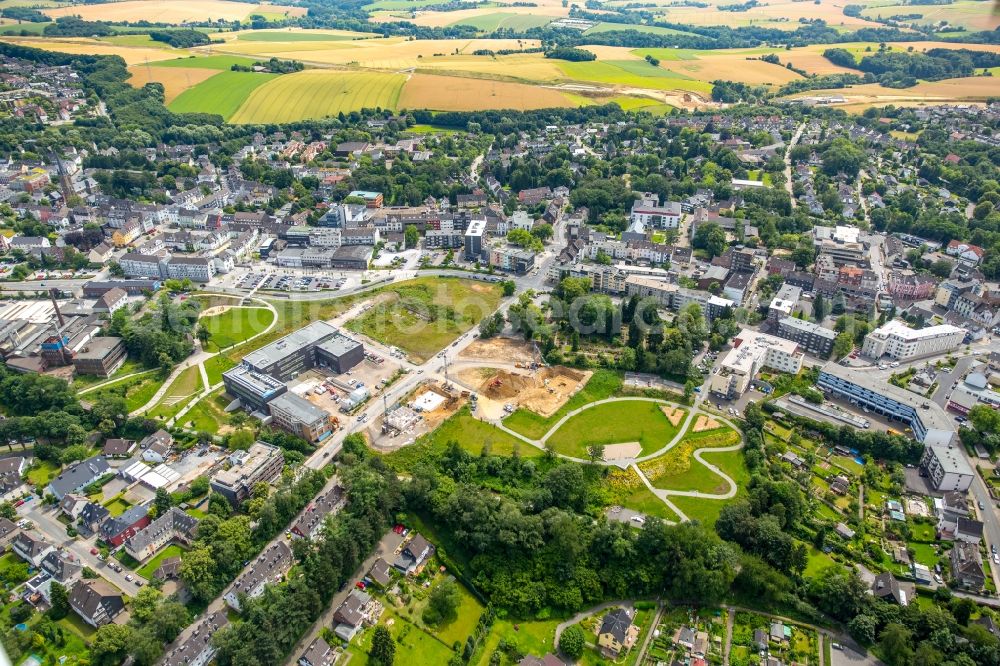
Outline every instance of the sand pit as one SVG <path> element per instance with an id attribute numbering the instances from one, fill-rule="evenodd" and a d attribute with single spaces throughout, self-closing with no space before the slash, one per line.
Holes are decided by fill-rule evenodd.
<path id="1" fill-rule="evenodd" d="M 459 373 L 459 380 L 466 385 L 472 387 L 485 398 L 491 400 L 524 408 L 546 417 L 551 416 L 575 393 L 589 380 L 591 373 L 558 366 L 551 368 L 542 368 L 534 372 L 514 373 L 502 370 L 486 368 L 467 369 Z"/>
<path id="2" fill-rule="evenodd" d="M 679 425 L 685 414 L 684 410 L 670 406 L 665 405 L 660 408 L 668 420 L 672 425 L 676 427 Z"/>
<path id="3" fill-rule="evenodd" d="M 632 458 L 635 458 L 640 455 L 642 450 L 641 443 L 637 442 L 630 442 L 626 443 L 621 443 L 605 445 L 604 450 L 603 460 L 608 461 Z"/>
<path id="4" fill-rule="evenodd" d="M 697 433 L 714 429 L 721 427 L 721 424 L 710 417 L 703 415 L 698 415 L 693 428 L 693 432 Z"/>
<path id="5" fill-rule="evenodd" d="M 215 306 L 208 308 L 204 310 L 199 313 L 199 318 L 210 317 L 220 315 L 226 312 L 234 306 L 230 305 L 222 305 L 220 306 Z"/>

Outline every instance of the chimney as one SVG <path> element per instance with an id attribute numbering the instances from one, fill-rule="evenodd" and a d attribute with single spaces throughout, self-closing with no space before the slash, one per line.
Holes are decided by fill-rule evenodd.
<path id="1" fill-rule="evenodd" d="M 50 288 L 49 293 L 51 301 L 54 307 L 56 316 L 59 323 L 59 333 L 64 328 L 65 322 L 63 317 L 59 309 L 56 299 L 57 293 L 58 295 L 58 290 L 54 288 Z"/>

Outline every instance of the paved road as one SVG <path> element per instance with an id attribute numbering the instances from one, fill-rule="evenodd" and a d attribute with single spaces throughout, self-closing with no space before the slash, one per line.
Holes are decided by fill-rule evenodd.
<path id="1" fill-rule="evenodd" d="M 804 121 L 797 129 L 786 149 L 784 158 L 785 166 L 784 172 L 785 180 L 785 188 L 790 197 L 791 203 L 791 207 L 794 211 L 797 205 L 797 201 L 793 193 L 793 184 L 791 170 L 791 159 L 790 155 L 792 148 L 794 148 L 800 139 L 803 132 L 806 127 L 806 123 Z"/>

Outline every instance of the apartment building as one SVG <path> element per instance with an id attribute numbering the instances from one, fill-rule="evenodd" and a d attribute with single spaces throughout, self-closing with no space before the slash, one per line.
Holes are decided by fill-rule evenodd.
<path id="1" fill-rule="evenodd" d="M 868 334 L 865 338 L 862 350 L 864 355 L 874 359 L 879 359 L 886 356 L 899 361 L 907 361 L 933 355 L 948 353 L 957 348 L 965 339 L 966 330 L 947 324 L 918 329 L 912 329 L 899 320 L 893 320 Z"/>
<path id="2" fill-rule="evenodd" d="M 177 541 L 188 545 L 195 535 L 199 521 L 176 507 L 172 507 L 166 512 L 157 518 L 142 530 L 136 533 L 124 542 L 124 550 L 137 561 L 142 562 L 149 558 L 172 541 Z"/>
<path id="3" fill-rule="evenodd" d="M 292 552 L 288 545 L 283 541 L 278 541 L 270 545 L 261 552 L 245 573 L 238 578 L 224 595 L 224 599 L 229 607 L 240 613 L 243 598 L 253 598 L 262 595 L 266 585 L 280 582 L 291 566 L 293 561 Z"/>
<path id="4" fill-rule="evenodd" d="M 914 438 L 926 444 L 949 444 L 955 434 L 953 426 L 943 409 L 936 404 L 906 390 L 885 382 L 873 382 L 870 371 L 845 366 L 832 362 L 822 368 L 817 381 L 817 387 L 833 396 L 845 399 L 853 404 L 871 411 L 890 420 L 899 421 L 912 431 Z"/>
<path id="5" fill-rule="evenodd" d="M 784 316 L 777 321 L 776 336 L 795 342 L 808 353 L 825 358 L 829 357 L 832 352 L 837 333 L 816 323 L 795 318 L 788 316 Z"/>
<path id="6" fill-rule="evenodd" d="M 733 340 L 734 347 L 723 360 L 719 372 L 712 376 L 711 391 L 728 399 L 739 397 L 749 388 L 750 384 L 761 368 L 767 367 L 780 372 L 795 374 L 801 369 L 803 354 L 794 342 L 748 329 L 743 329 Z"/>
<path id="7" fill-rule="evenodd" d="M 476 261 L 482 255 L 486 230 L 486 219 L 471 220 L 465 231 L 464 238 L 464 256 L 467 261 Z"/>
<path id="8" fill-rule="evenodd" d="M 166 278 L 182 280 L 189 279 L 194 282 L 207 283 L 216 273 L 216 264 L 211 258 L 195 257 L 185 257 L 173 256 L 165 261 L 166 271 Z"/>
<path id="9" fill-rule="evenodd" d="M 279 477 L 284 465 L 282 451 L 276 447 L 259 441 L 253 444 L 248 450 L 235 452 L 229 456 L 230 467 L 217 473 L 211 480 L 210 485 L 213 491 L 218 492 L 227 498 L 231 504 L 238 505 L 249 496 L 254 485 L 260 482 L 271 483 Z"/>
<path id="10" fill-rule="evenodd" d="M 974 471 L 964 455 L 954 447 L 949 445 L 927 445 L 924 450 L 920 463 L 921 469 L 925 471 L 931 483 L 935 489 L 944 492 L 967 491 L 973 480 Z"/>
<path id="11" fill-rule="evenodd" d="M 659 204 L 658 197 L 652 193 L 646 193 L 638 200 L 634 201 L 630 213 L 630 222 L 635 225 L 657 229 L 677 229 L 680 224 L 682 211 L 680 202 L 667 202 L 662 205 Z"/>

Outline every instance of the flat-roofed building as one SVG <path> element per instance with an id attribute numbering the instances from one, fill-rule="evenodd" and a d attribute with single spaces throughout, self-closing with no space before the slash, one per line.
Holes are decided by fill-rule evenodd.
<path id="1" fill-rule="evenodd" d="M 337 335 L 338 329 L 324 321 L 316 321 L 246 355 L 243 360 L 243 365 L 255 371 L 269 375 L 279 381 L 285 382 L 316 366 L 316 350 L 319 345 Z"/>
<path id="2" fill-rule="evenodd" d="M 107 377 L 113 374 L 124 364 L 127 358 L 127 352 L 123 341 L 120 337 L 106 336 L 98 336 L 90 339 L 84 347 L 75 353 L 73 360 L 73 365 L 77 373 Z"/>
<path id="3" fill-rule="evenodd" d="M 322 442 L 332 434 L 334 425 L 330 413 L 314 405 L 304 398 L 292 392 L 286 392 L 269 401 L 268 406 L 273 423 L 294 434 L 312 443 Z"/>
<path id="4" fill-rule="evenodd" d="M 261 482 L 271 484 L 280 476 L 284 463 L 282 452 L 277 447 L 258 441 L 253 444 L 248 450 L 235 452 L 229 456 L 230 467 L 217 473 L 210 482 L 211 488 L 223 495 L 234 505 L 238 505 L 249 496 L 255 484 Z"/>
<path id="5" fill-rule="evenodd" d="M 286 384 L 265 373 L 256 371 L 245 365 L 240 365 L 223 373 L 223 382 L 229 395 L 240 400 L 241 405 L 249 411 L 258 413 L 265 417 L 269 412 L 268 403 L 288 390 Z"/>
<path id="6" fill-rule="evenodd" d="M 787 316 L 778 320 L 776 332 L 777 336 L 797 343 L 807 352 L 827 359 L 832 352 L 837 335 L 836 331 L 824 327 L 816 323 Z"/>
<path id="7" fill-rule="evenodd" d="M 921 468 L 926 472 L 934 488 L 938 490 L 947 492 L 968 490 L 973 480 L 974 471 L 965 456 L 953 446 L 945 445 L 927 445 L 925 449 L 920 464 Z"/>
<path id="8" fill-rule="evenodd" d="M 732 340 L 734 347 L 723 360 L 719 372 L 712 376 L 711 391 L 727 398 L 734 398 L 742 395 L 749 387 L 751 382 L 762 367 L 768 367 L 777 371 L 795 374 L 801 369 L 803 355 L 795 342 L 745 329 Z"/>
<path id="9" fill-rule="evenodd" d="M 865 356 L 876 359 L 886 356 L 899 361 L 918 359 L 923 357 L 951 352 L 963 343 L 966 333 L 965 329 L 946 324 L 919 329 L 912 329 L 899 320 L 893 320 L 869 333 L 865 338 L 862 351 Z"/>

